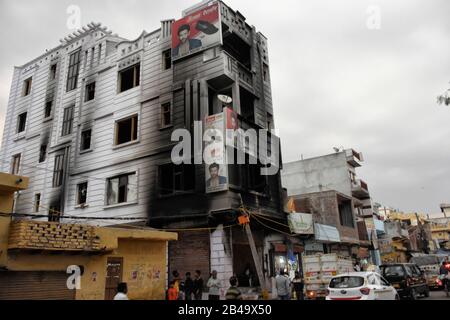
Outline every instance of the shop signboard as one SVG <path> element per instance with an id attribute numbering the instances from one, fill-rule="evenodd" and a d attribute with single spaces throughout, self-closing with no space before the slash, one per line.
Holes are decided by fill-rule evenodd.
<path id="1" fill-rule="evenodd" d="M 297 234 L 314 234 L 314 225 L 313 223 L 312 214 L 304 213 L 297 213 L 296 212 L 288 214 L 288 222 L 292 233 Z"/>
<path id="2" fill-rule="evenodd" d="M 339 231 L 335 227 L 316 223 L 315 225 L 314 223 L 315 238 L 316 240 L 326 242 L 341 242 Z"/>

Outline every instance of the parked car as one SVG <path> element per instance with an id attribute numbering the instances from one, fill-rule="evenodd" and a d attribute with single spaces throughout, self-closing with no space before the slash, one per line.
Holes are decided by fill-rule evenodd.
<path id="1" fill-rule="evenodd" d="M 328 286 L 326 300 L 396 300 L 400 299 L 396 289 L 385 279 L 377 273 L 373 272 L 350 272 L 352 273 L 343 274 L 333 277 Z"/>
<path id="2" fill-rule="evenodd" d="M 413 300 L 417 299 L 419 295 L 423 295 L 429 298 L 430 292 L 425 274 L 416 264 L 406 263 L 395 263 L 393 264 L 383 265 L 380 267 L 381 275 L 391 283 L 396 289 L 401 298 L 409 298 Z"/>

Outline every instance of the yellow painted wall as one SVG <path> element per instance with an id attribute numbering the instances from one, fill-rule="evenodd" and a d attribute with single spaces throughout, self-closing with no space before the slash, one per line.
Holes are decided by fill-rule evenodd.
<path id="1" fill-rule="evenodd" d="M 0 249 L 2 253 L 0 262 L 9 270 L 14 271 L 67 271 L 68 266 L 75 265 L 84 266 L 84 273 L 81 278 L 81 289 L 76 291 L 76 299 L 85 300 L 104 300 L 107 262 L 108 257 L 123 257 L 123 268 L 122 281 L 127 282 L 129 291 L 129 299 L 150 300 L 163 300 L 165 296 L 166 272 L 166 255 L 167 241 L 177 239 L 177 234 L 157 231 L 102 228 L 96 229 L 101 238 L 102 246 L 108 249 L 108 253 L 95 255 L 77 254 L 56 253 L 52 254 L 45 253 L 31 254 L 21 250 L 7 251 L 10 218 L 0 217 Z"/>
<path id="2" fill-rule="evenodd" d="M 8 241 L 9 233 L 10 217 L 0 217 L 0 267 L 2 267 L 6 266 L 7 262 L 7 257 Z"/>
<path id="3" fill-rule="evenodd" d="M 166 270 L 166 241 L 160 241 L 138 240 L 132 239 L 119 239 L 119 247 L 110 254 L 98 256 L 67 255 L 63 254 L 52 255 L 44 254 L 26 254 L 19 252 L 9 254 L 8 269 L 16 271 L 66 271 L 68 266 L 73 265 L 80 265 L 84 266 L 84 273 L 81 278 L 81 289 L 76 291 L 76 298 L 82 300 L 103 300 L 105 291 L 106 267 L 108 257 L 119 257 L 123 258 L 123 270 L 122 281 L 127 282 L 129 291 L 128 295 L 130 299 L 143 300 L 163 300 L 165 296 Z"/>

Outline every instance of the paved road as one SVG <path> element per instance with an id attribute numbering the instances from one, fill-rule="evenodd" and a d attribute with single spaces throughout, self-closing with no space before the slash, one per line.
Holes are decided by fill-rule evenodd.
<path id="1" fill-rule="evenodd" d="M 449 300 L 450 302 L 450 297 L 446 297 L 446 296 L 445 292 L 441 291 L 431 291 L 430 293 L 430 297 L 428 298 L 420 298 L 420 300 Z"/>

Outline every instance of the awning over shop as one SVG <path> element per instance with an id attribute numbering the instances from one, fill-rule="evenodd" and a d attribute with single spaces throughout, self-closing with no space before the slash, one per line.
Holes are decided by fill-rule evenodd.
<path id="1" fill-rule="evenodd" d="M 317 241 L 328 242 L 341 242 L 339 231 L 335 227 L 327 225 L 317 224 L 316 222 L 315 227 L 315 238 Z"/>

